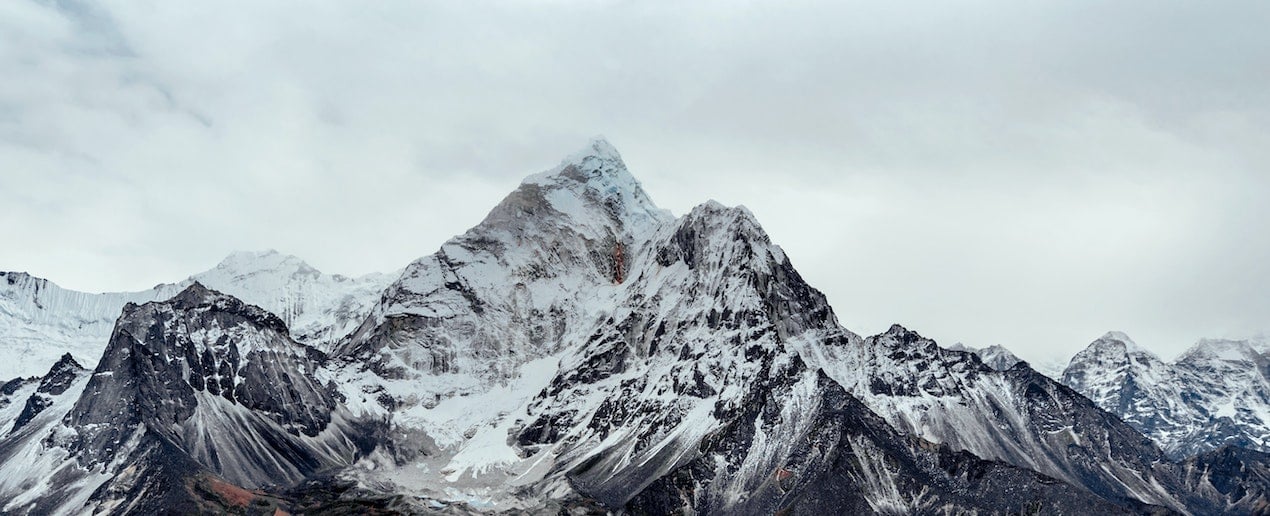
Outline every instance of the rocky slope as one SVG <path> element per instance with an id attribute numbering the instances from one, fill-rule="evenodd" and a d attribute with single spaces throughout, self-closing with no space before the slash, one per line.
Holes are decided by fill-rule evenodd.
<path id="1" fill-rule="evenodd" d="M 11 354 L 0 365 L 0 380 L 38 375 L 61 355 L 69 352 L 80 363 L 92 368 L 100 356 L 122 307 L 128 303 L 142 303 L 167 299 L 196 282 L 227 292 L 279 315 L 291 328 L 295 339 L 324 349 L 346 334 L 364 318 L 387 284 L 394 279 L 394 275 L 376 274 L 355 278 L 320 273 L 298 258 L 271 251 L 257 253 L 233 253 L 214 268 L 177 283 L 159 285 L 147 291 L 93 294 L 64 289 L 47 280 L 16 272 L 0 272 L 0 346 Z"/>

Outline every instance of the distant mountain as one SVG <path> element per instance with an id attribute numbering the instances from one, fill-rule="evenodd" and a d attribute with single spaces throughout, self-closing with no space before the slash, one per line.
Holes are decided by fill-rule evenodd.
<path id="1" fill-rule="evenodd" d="M 140 303 L 168 299 L 195 281 L 233 294 L 278 314 L 293 330 L 295 339 L 323 348 L 342 337 L 363 319 L 384 288 L 395 277 L 387 274 L 373 274 L 357 278 L 323 274 L 297 258 L 272 251 L 257 253 L 234 253 L 212 269 L 175 284 L 163 284 L 146 291 L 93 294 L 64 289 L 49 281 L 18 272 L 0 272 L 0 344 L 10 355 L 0 363 L 0 380 L 38 375 L 61 355 L 68 352 L 86 366 L 93 367 L 104 348 L 120 310 L 127 303 Z"/>
<path id="2" fill-rule="evenodd" d="M 975 348 L 967 346 L 961 343 L 956 343 L 946 348 L 955 351 L 960 351 L 973 353 L 979 357 L 982 362 L 995 370 L 1002 371 L 1008 370 L 1023 361 L 1001 345 L 994 345 L 983 348 Z"/>
<path id="3" fill-rule="evenodd" d="M 1165 362 L 1121 333 L 1111 332 L 1096 340 L 1074 357 L 1062 376 L 1064 382 L 1159 443 L 1171 457 L 1182 458 L 1230 445 L 1270 452 L 1270 356 L 1251 342 L 1227 340 L 1201 340 L 1173 362 Z"/>

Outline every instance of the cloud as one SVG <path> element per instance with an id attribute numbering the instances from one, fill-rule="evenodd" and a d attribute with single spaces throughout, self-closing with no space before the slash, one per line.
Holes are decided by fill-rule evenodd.
<path id="1" fill-rule="evenodd" d="M 0 219 L 9 245 L 0 246 L 0 268 L 26 270 L 79 290 L 138 289 L 205 269 L 233 249 L 275 248 L 302 256 L 320 269 L 350 274 L 398 268 L 473 224 L 525 175 L 550 167 L 596 132 L 609 136 L 656 200 L 679 214 L 708 198 L 750 206 L 811 282 L 829 295 L 845 325 L 865 333 L 899 321 L 947 342 L 1006 345 L 1031 359 L 1072 352 L 1108 329 L 1122 329 L 1168 356 L 1203 336 L 1238 336 L 1267 330 L 1270 244 L 1264 236 L 1270 160 L 1270 39 L 1260 25 L 1270 7 L 1263 3 L 1121 2 L 1103 5 L 985 1 L 936 5 L 902 2 L 486 2 L 440 3 L 232 2 L 203 5 L 105 1 L 0 3 L 0 74 L 17 80 L 0 81 Z"/>

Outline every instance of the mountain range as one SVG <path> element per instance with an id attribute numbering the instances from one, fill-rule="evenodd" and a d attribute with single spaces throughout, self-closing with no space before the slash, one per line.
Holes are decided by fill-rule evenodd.
<path id="1" fill-rule="evenodd" d="M 324 274 L 279 253 L 234 254 L 213 270 L 141 293 L 89 294 L 70 291 L 23 273 L 4 273 L 0 294 L 0 346 L 19 357 L 0 372 L 17 378 L 0 386 L 0 511 L 19 514 L 200 512 L 309 513 L 956 514 L 1243 514 L 1269 511 L 1270 457 L 1262 453 L 1261 398 L 1266 361 L 1259 350 L 1212 341 L 1168 365 L 1120 335 L 1111 333 L 1074 358 L 1059 382 L 1000 348 L 946 348 L 897 324 L 882 334 L 863 337 L 843 327 L 823 295 L 807 283 L 749 210 L 709 201 L 678 217 L 656 206 L 609 143 L 599 138 L 551 170 L 528 177 L 479 224 L 395 273 L 352 278 Z"/>

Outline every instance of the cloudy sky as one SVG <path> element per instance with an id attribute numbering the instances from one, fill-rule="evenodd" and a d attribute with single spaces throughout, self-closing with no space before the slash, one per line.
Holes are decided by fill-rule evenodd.
<path id="1" fill-rule="evenodd" d="M 797 2 L 292 2 L 14 1 L 0 5 L 0 270 L 23 270 L 78 290 L 139 290 L 210 268 L 230 251 L 273 248 L 302 257 L 321 270 L 349 274 L 397 269 L 475 223 L 525 175 L 548 168 L 601 133 L 616 145 L 656 202 L 680 215 L 707 198 L 749 207 L 813 285 L 826 292 L 844 324 L 860 333 L 879 332 L 896 321 L 946 343 L 1003 344 L 1034 361 L 1071 354 L 1107 330 L 1119 328 L 1168 359 L 1201 337 L 1247 337 L 1270 330 L 1270 32 L 1270 2 L 1245 2 Z"/>

